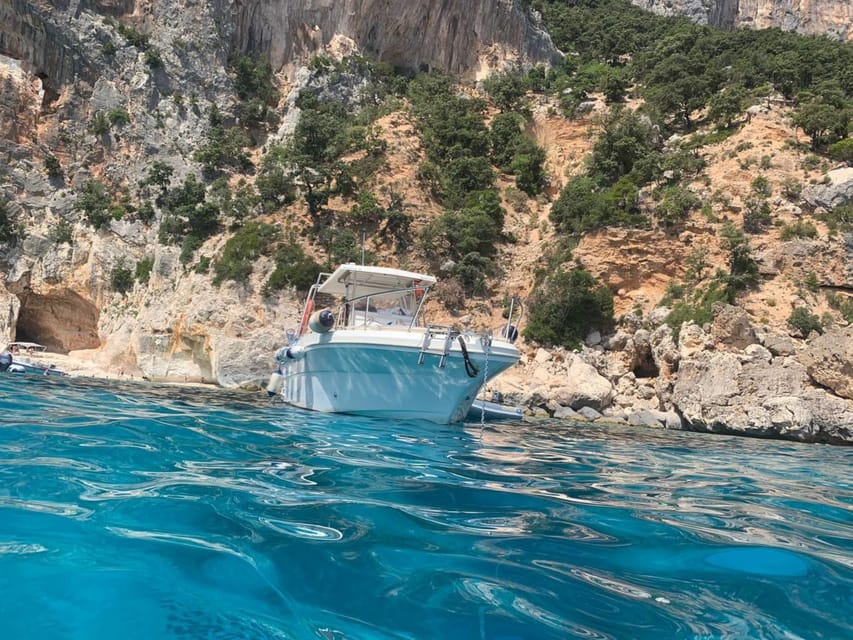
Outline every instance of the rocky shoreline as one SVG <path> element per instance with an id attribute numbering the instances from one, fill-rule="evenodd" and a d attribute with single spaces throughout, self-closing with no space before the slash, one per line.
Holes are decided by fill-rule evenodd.
<path id="1" fill-rule="evenodd" d="M 853 444 L 853 326 L 831 326 L 823 333 L 799 338 L 768 327 L 754 326 L 745 310 L 718 302 L 712 322 L 703 327 L 686 323 L 676 333 L 665 321 L 668 310 L 659 307 L 644 317 L 631 312 L 621 318 L 616 332 L 605 336 L 592 332 L 580 350 L 529 348 L 518 365 L 487 384 L 487 391 L 501 391 L 506 402 L 523 407 L 528 419 L 551 419 L 719 433 L 830 444 Z M 67 355 L 47 353 L 29 358 L 43 365 L 53 364 L 74 376 L 131 381 L 149 380 L 137 368 L 121 369 L 99 357 L 97 352 L 78 351 Z M 155 382 L 240 388 L 257 394 L 265 381 L 250 377 L 238 384 L 220 385 L 215 381 L 171 376 Z"/>
<path id="2" fill-rule="evenodd" d="M 765 327 L 753 326 L 745 310 L 718 303 L 713 322 L 703 327 L 687 323 L 676 333 L 665 322 L 667 309 L 656 309 L 644 319 L 631 312 L 622 318 L 617 332 L 607 336 L 591 333 L 581 350 L 539 349 L 489 386 L 502 392 L 507 401 L 523 406 L 529 416 L 584 420 L 836 444 L 853 444 L 853 326 L 832 326 L 823 334 L 799 338 Z"/>

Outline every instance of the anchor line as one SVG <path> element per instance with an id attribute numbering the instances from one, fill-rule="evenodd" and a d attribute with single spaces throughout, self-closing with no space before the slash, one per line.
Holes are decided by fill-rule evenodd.
<path id="1" fill-rule="evenodd" d="M 478 376 L 479 371 L 478 367 L 473 362 L 470 357 L 466 346 L 463 337 L 458 335 L 458 341 L 460 345 L 463 356 L 466 373 L 471 378 Z"/>

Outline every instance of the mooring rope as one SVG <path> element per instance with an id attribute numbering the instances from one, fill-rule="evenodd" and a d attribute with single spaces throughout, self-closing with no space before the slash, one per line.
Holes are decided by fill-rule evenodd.
<path id="1" fill-rule="evenodd" d="M 463 336 L 459 334 L 458 341 L 460 345 L 463 356 L 466 373 L 470 378 L 474 378 L 478 375 L 479 371 L 478 367 L 473 363 L 469 355 Z"/>

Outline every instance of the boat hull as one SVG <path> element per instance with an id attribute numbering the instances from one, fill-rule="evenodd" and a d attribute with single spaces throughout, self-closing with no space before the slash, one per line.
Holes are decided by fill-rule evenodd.
<path id="1" fill-rule="evenodd" d="M 445 357 L 445 339 L 440 337 L 430 340 L 424 349 L 424 332 L 347 330 L 307 336 L 298 358 L 285 362 L 282 368 L 283 381 L 281 395 L 285 402 L 303 408 L 318 411 L 403 419 L 421 419 L 444 424 L 463 421 L 485 380 L 484 375 L 494 377 L 518 361 L 517 349 L 507 342 L 489 348 L 488 361 L 478 336 L 465 336 L 469 365 L 466 370 L 465 357 L 457 339 L 453 339 Z M 478 370 L 472 378 L 470 364 Z"/>

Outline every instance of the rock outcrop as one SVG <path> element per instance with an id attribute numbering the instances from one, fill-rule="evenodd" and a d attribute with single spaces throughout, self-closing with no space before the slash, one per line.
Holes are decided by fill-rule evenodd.
<path id="1" fill-rule="evenodd" d="M 830 390 L 837 395 L 853 401 L 853 326 L 843 327 L 833 327 L 824 334 L 814 339 L 802 353 L 800 359 L 811 379 L 817 384 Z"/>
<path id="2" fill-rule="evenodd" d="M 848 203 L 853 202 L 853 167 L 845 167 L 827 171 L 825 183 L 807 186 L 803 191 L 803 199 L 813 206 L 831 210 Z"/>
<path id="3" fill-rule="evenodd" d="M 439 69 L 453 73 L 471 73 L 478 66 L 479 58 L 489 47 L 497 47 L 518 57 L 518 62 L 524 65 L 556 62 L 560 57 L 548 34 L 527 15 L 514 0 L 416 0 L 391 1 L 387 0 L 317 0 L 287 1 L 252 0 L 235 4 L 236 28 L 235 36 L 237 50 L 267 53 L 274 68 L 280 68 L 311 53 L 319 53 L 338 34 L 356 41 L 362 50 L 394 65 L 417 70 Z"/>
<path id="4" fill-rule="evenodd" d="M 451 0 L 359 0 L 247 1 L 221 0 L 207 7 L 194 3 L 191 9 L 180 0 L 163 0 L 140 4 L 131 0 L 92 0 L 76 2 L 13 0 L 0 4 L 0 53 L 24 61 L 30 72 L 43 78 L 53 93 L 59 94 L 64 86 L 81 80 L 92 86 L 112 63 L 104 48 L 114 36 L 97 16 L 120 18 L 143 33 L 150 33 L 154 44 L 169 37 L 164 25 L 173 27 L 179 40 L 190 34 L 196 42 L 174 53 L 178 65 L 187 66 L 200 44 L 211 45 L 218 36 L 220 49 L 230 39 L 230 46 L 240 52 L 267 56 L 276 70 L 321 52 L 339 34 L 355 40 L 362 50 L 392 64 L 417 70 L 438 69 L 454 73 L 472 73 L 492 48 L 502 58 L 515 57 L 521 65 L 556 62 L 562 57 L 535 18 L 512 0 L 474 0 L 462 3 Z M 173 47 L 164 45 L 161 49 L 166 53 Z"/>
<path id="5" fill-rule="evenodd" d="M 808 35 L 822 35 L 841 40 L 853 40 L 853 5 L 847 0 L 630 0 L 633 4 L 658 14 L 668 16 L 684 16 L 697 23 L 727 28 L 737 27 L 766 28 L 776 28 Z"/>
<path id="6" fill-rule="evenodd" d="M 664 321 L 668 310 L 660 308 L 644 319 L 631 313 L 623 317 L 616 334 L 589 341 L 579 353 L 539 349 L 535 357 L 494 382 L 509 400 L 525 405 L 531 415 L 547 414 L 560 419 L 611 422 L 645 426 L 782 438 L 811 442 L 853 443 L 853 327 L 831 326 L 825 334 L 810 341 L 797 340 L 767 328 L 754 326 L 743 309 L 717 302 L 712 323 L 703 328 L 694 324 L 684 324 L 676 336 Z"/>

